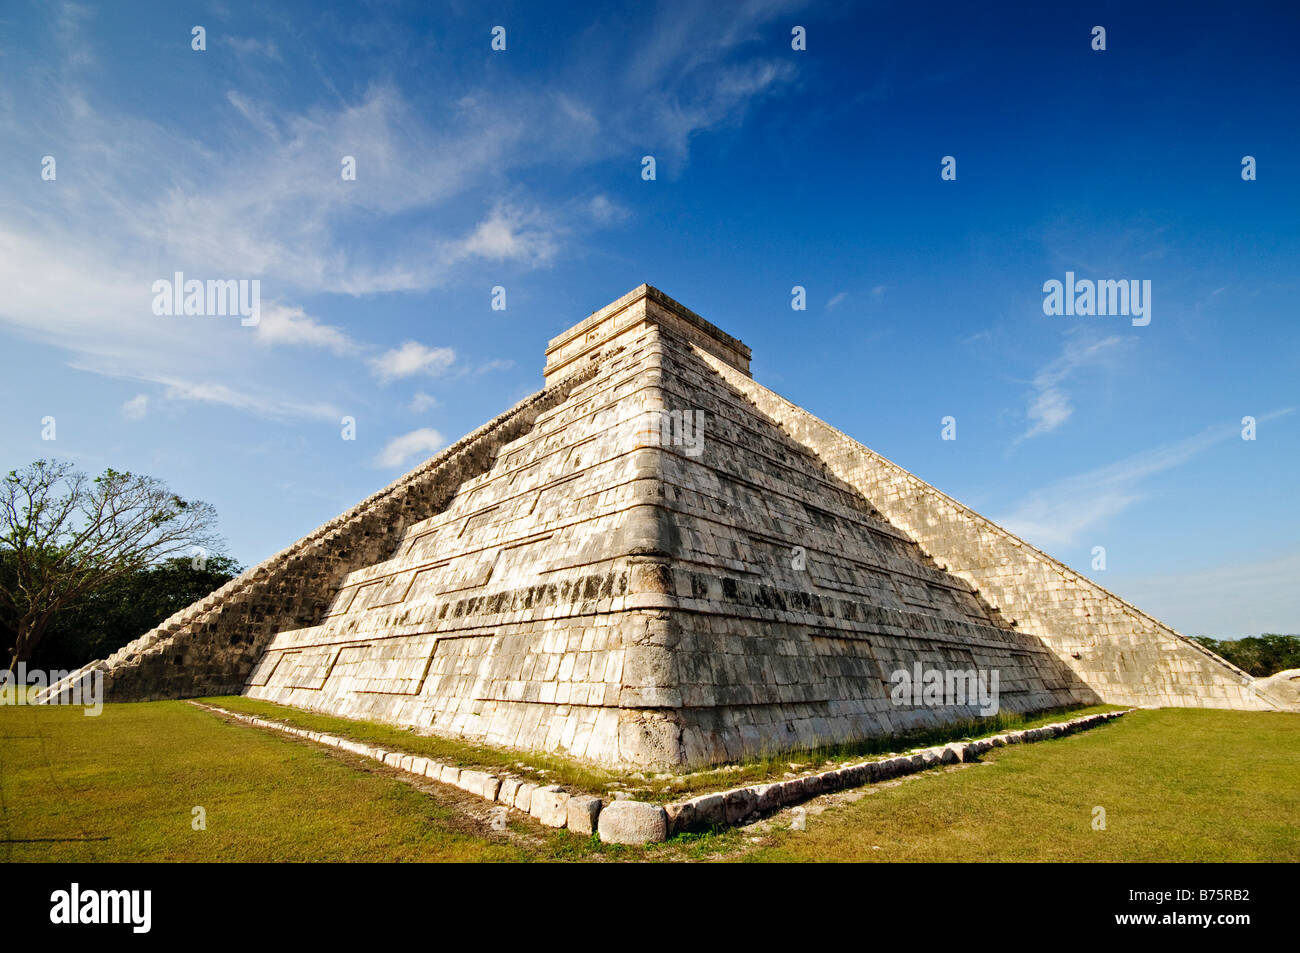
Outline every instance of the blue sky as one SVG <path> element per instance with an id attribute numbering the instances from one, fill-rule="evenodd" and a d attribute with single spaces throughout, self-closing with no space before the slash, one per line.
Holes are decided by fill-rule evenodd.
<path id="1" fill-rule="evenodd" d="M 1300 252 L 1300 16 L 1293 4 L 903 4 L 429 4 L 249 5 L 234 3 L 4 3 L 0 16 L 0 324 L 3 468 L 44 456 L 149 473 L 217 507 L 230 552 L 248 565 L 275 552 L 540 386 L 545 340 L 643 281 L 656 285 L 753 347 L 755 378 L 1189 635 L 1300 631 L 1300 509 L 1297 505 Z M 154 316 L 152 283 L 179 271 L 193 278 L 260 279 L 262 319 Z M 1043 314 L 1043 282 L 1066 275 L 1151 281 L 1151 321 Z M 807 311 L 790 309 L 792 286 L 807 288 Z M 657 179 L 641 179 L 642 155 L 656 156 Z M 956 417 L 957 440 L 941 440 L 941 418 Z M 791 50 L 793 26 L 807 28 L 807 50 Z M 341 179 L 342 156 L 356 157 L 356 181 Z M 489 308 L 495 285 L 507 289 L 506 311 Z M 1106 27 L 1106 51 L 1091 50 L 1093 26 Z M 1242 181 L 1244 155 L 1256 157 L 1258 179 Z M 506 27 L 506 51 L 490 50 L 495 25 Z M 1093 546 L 1106 547 L 1107 569 L 1091 570 Z M 1245 415 L 1257 418 L 1257 440 L 1240 438 Z M 190 48 L 194 25 L 206 28 L 206 51 Z M 341 439 L 342 416 L 356 418 L 356 440 Z M 956 157 L 956 180 L 939 177 L 946 155 Z M 56 179 L 41 179 L 44 156 L 56 158 Z M 44 417 L 56 418 L 56 439 L 42 440 Z"/>

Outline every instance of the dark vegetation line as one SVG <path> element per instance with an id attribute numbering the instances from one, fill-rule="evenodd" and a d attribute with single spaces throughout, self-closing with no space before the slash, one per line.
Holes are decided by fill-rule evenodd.
<path id="1" fill-rule="evenodd" d="M 1206 636 L 1194 637 L 1194 640 L 1253 676 L 1266 677 L 1288 669 L 1300 668 L 1300 635 L 1278 634 L 1264 634 L 1232 640 L 1218 640 Z"/>

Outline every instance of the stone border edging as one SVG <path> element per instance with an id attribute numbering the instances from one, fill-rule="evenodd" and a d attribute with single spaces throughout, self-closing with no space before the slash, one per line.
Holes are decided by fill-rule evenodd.
<path id="1" fill-rule="evenodd" d="M 582 795 L 571 795 L 556 785 L 543 786 L 509 777 L 501 778 L 487 772 L 465 769 L 427 757 L 412 755 L 322 732 L 308 730 L 190 700 L 191 705 L 257 727 L 278 731 L 369 758 L 402 771 L 455 787 L 465 792 L 532 816 L 545 826 L 570 829 L 579 834 L 595 834 L 602 805 L 601 799 Z"/>
<path id="2" fill-rule="evenodd" d="M 1119 717 L 1135 709 L 1093 714 L 1029 729 L 1007 732 L 968 742 L 957 742 L 918 750 L 888 758 L 844 766 L 815 774 L 770 783 L 739 787 L 667 805 L 671 834 L 738 824 L 753 817 L 802 802 L 822 794 L 903 776 L 943 764 L 970 763 L 989 750 L 1011 744 L 1029 743 L 1067 735 Z"/>
<path id="3" fill-rule="evenodd" d="M 619 798 L 606 804 L 601 798 L 565 792 L 559 785 L 539 785 L 512 777 L 507 778 L 328 734 L 192 701 L 193 706 L 257 727 L 278 731 L 369 758 L 404 772 L 439 782 L 534 817 L 544 826 L 568 829 L 580 835 L 598 834 L 604 843 L 639 845 L 662 841 L 675 834 L 733 825 L 827 793 L 912 774 L 941 764 L 972 763 L 991 748 L 1061 737 L 1119 717 L 1135 709 L 1093 714 L 1029 729 L 1007 732 L 973 741 L 949 743 L 875 761 L 868 761 L 781 781 L 734 788 L 664 805 Z"/>

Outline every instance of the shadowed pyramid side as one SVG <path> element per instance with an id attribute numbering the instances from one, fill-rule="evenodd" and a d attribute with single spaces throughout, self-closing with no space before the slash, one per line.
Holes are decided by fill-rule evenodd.
<path id="1" fill-rule="evenodd" d="M 835 477 L 812 452 L 792 439 L 700 359 L 697 348 L 666 321 L 656 336 L 656 357 L 670 426 L 661 426 L 661 520 L 667 528 L 657 594 L 639 597 L 664 612 L 654 676 L 681 731 L 680 764 L 714 763 L 795 749 L 851 742 L 978 716 L 982 706 L 973 698 L 938 705 L 896 704 L 894 673 L 915 669 L 996 677 L 997 706 L 1018 712 L 1097 701 L 1097 696 L 1036 637 L 1015 630 L 963 580 L 940 570 L 905 533 L 889 523 L 859 491 Z M 690 414 L 700 430 L 680 440 L 676 429 Z"/>
<path id="2" fill-rule="evenodd" d="M 698 348 L 696 355 L 794 440 L 816 453 L 837 477 L 869 497 L 892 523 L 908 534 L 938 565 L 969 583 L 1020 631 L 1036 637 L 1105 702 L 1118 705 L 1208 707 L 1248 710 L 1298 710 L 1282 694 L 1082 575 L 1074 571 L 861 444 Z"/>

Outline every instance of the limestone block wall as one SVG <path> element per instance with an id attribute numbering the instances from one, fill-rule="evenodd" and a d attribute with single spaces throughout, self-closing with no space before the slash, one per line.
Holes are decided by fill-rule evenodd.
<path id="1" fill-rule="evenodd" d="M 1041 638 L 1070 669 L 1109 703 L 1126 705 L 1208 707 L 1261 710 L 1284 708 L 1277 699 L 1257 689 L 1251 676 L 857 442 L 709 354 L 697 349 L 697 355 L 759 410 L 799 442 L 814 451 L 839 478 L 860 490 L 887 519 L 917 542 L 943 569 L 964 579 L 1022 631 Z"/>
<path id="2" fill-rule="evenodd" d="M 347 574 L 317 625 L 282 630 L 272 638 L 246 689 L 250 696 L 351 717 L 374 719 L 501 746 L 548 750 L 608 763 L 674 763 L 676 750 L 660 738 L 675 732 L 643 677 L 645 654 L 641 644 L 655 615 L 627 604 L 637 584 L 640 556 L 656 542 L 643 514 L 657 494 L 655 449 L 644 444 L 639 425 L 645 409 L 662 405 L 650 360 L 654 328 L 639 322 L 587 366 L 594 371 L 499 450 L 491 466 L 460 484 L 448 505 L 411 524 L 380 558 Z"/>
<path id="3" fill-rule="evenodd" d="M 975 715 L 975 707 L 899 707 L 890 700 L 890 673 L 918 662 L 930 668 L 999 670 L 1002 707 L 1025 712 L 1093 698 L 1040 642 L 1001 623 L 964 580 L 942 572 L 862 497 L 698 362 L 680 329 L 651 315 L 618 324 L 617 342 L 599 338 L 596 372 L 499 451 L 491 468 L 462 482 L 447 507 L 410 525 L 383 558 L 347 573 L 317 624 L 281 631 L 272 638 L 246 689 L 249 696 L 341 715 L 379 720 L 496 745 L 556 751 L 604 763 L 665 767 L 714 763 L 786 749 L 849 741 Z M 692 450 L 648 426 L 647 415 L 682 409 L 703 414 L 704 442 Z M 809 570 L 790 570 L 789 547 L 797 542 L 808 547 Z"/>
<path id="4" fill-rule="evenodd" d="M 878 737 L 980 715 L 976 704 L 900 705 L 891 697 L 893 673 L 920 665 L 926 670 L 999 673 L 999 707 L 1020 713 L 1097 700 L 1096 696 L 1036 638 L 1011 626 L 962 579 L 943 571 L 900 529 L 889 522 L 860 491 L 835 476 L 813 452 L 793 439 L 698 359 L 688 338 L 663 325 L 647 362 L 659 380 L 665 411 L 698 413 L 700 442 L 663 441 L 659 458 L 660 516 L 664 529 L 657 585 L 634 594 L 640 606 L 664 609 L 664 623 L 652 663 L 645 668 L 657 697 L 680 726 L 679 763 L 704 764 Z"/>
<path id="5" fill-rule="evenodd" d="M 529 429 L 540 414 L 563 400 L 576 384 L 592 375 L 589 369 L 554 384 L 524 400 L 398 480 L 284 550 L 238 576 L 202 600 L 178 612 L 108 658 L 83 668 L 104 670 L 106 698 L 111 701 L 147 700 L 240 692 L 275 632 L 315 623 L 348 573 L 387 557 L 407 526 L 445 507 L 462 483 L 489 468 L 501 447 Z"/>

